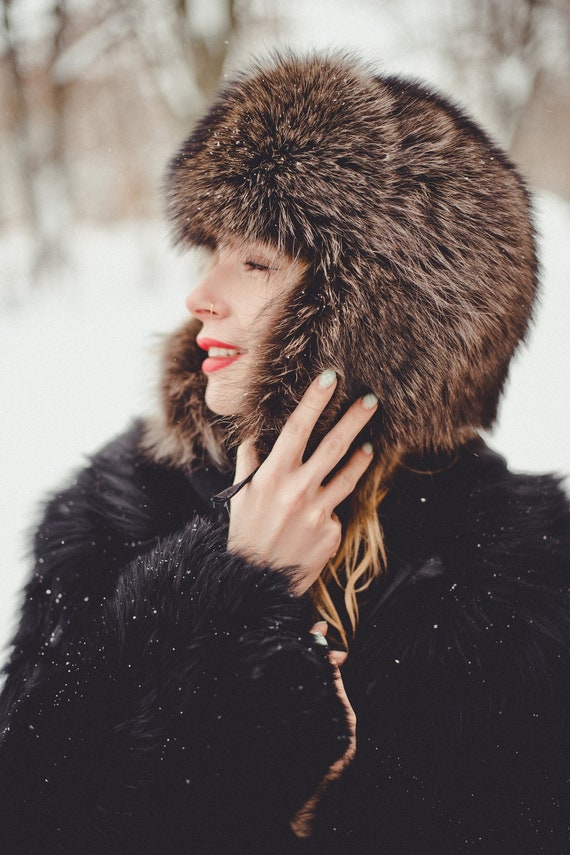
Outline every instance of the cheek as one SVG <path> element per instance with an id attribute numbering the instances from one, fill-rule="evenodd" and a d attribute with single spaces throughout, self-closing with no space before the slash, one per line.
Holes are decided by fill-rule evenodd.
<path id="1" fill-rule="evenodd" d="M 269 329 L 270 324 L 273 313 L 273 307 L 275 303 L 275 298 L 257 302 L 249 307 L 249 311 L 243 313 L 240 319 L 240 326 L 242 331 L 246 338 L 255 341 Z"/>
<path id="2" fill-rule="evenodd" d="M 260 343 L 270 336 L 281 313 L 281 309 L 282 293 L 275 291 L 270 298 L 267 298 L 253 309 L 248 319 L 242 323 L 243 336 L 248 348 L 248 355 L 254 355 L 256 350 L 261 346 Z"/>
<path id="3" fill-rule="evenodd" d="M 248 338 L 255 342 L 270 332 L 280 313 L 281 307 L 289 292 L 293 290 L 295 279 L 289 274 L 279 272 L 271 277 L 270 280 L 251 282 L 251 290 L 244 296 L 238 305 L 239 323 L 241 328 Z"/>

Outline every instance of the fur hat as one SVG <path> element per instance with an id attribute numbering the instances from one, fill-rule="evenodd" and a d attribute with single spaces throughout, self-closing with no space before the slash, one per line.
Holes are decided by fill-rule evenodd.
<path id="1" fill-rule="evenodd" d="M 255 435 L 260 451 L 265 454 L 312 378 L 325 368 L 334 367 L 339 377 L 338 388 L 315 434 L 315 443 L 356 397 L 372 389 L 381 403 L 368 430 L 377 451 L 385 455 L 449 451 L 493 422 L 512 354 L 526 331 L 535 294 L 537 266 L 528 197 L 523 182 L 510 161 L 467 116 L 423 85 L 373 73 L 369 67 L 345 56 L 301 57 L 279 56 L 228 83 L 170 164 L 167 181 L 168 211 L 179 244 L 214 247 L 222 241 L 257 240 L 307 260 L 308 274 L 283 304 L 282 314 L 266 345 L 267 359 L 252 379 L 245 411 L 237 417 L 238 436 Z M 203 399 L 202 353 L 193 342 L 201 324 L 193 323 L 175 335 L 167 349 L 164 379 L 164 423 L 148 433 L 157 457 L 186 464 L 203 451 L 205 432 L 212 430 Z"/>

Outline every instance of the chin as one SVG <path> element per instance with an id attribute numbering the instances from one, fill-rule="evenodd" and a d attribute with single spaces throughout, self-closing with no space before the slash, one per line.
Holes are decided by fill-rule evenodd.
<path id="1" fill-rule="evenodd" d="M 237 403 L 232 395 L 223 392 L 223 390 L 211 389 L 209 382 L 205 395 L 205 403 L 209 410 L 215 414 L 221 416 L 231 416 L 236 414 L 237 410 Z"/>

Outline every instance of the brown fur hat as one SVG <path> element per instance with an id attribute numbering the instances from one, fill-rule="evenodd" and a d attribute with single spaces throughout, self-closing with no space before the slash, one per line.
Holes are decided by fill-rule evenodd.
<path id="1" fill-rule="evenodd" d="M 340 384 L 315 436 L 315 442 L 358 395 L 373 390 L 381 402 L 369 431 L 376 449 L 384 455 L 451 450 L 479 428 L 492 425 L 512 354 L 526 330 L 536 289 L 536 260 L 528 197 L 521 178 L 507 158 L 467 116 L 424 86 L 373 73 L 369 67 L 345 56 L 309 57 L 280 56 L 229 82 L 170 164 L 167 183 L 169 215 L 179 244 L 215 247 L 219 242 L 238 239 L 262 241 L 308 261 L 308 273 L 283 304 L 281 317 L 266 344 L 266 361 L 252 378 L 246 408 L 237 420 L 238 436 L 254 435 L 263 454 L 268 452 L 279 429 L 312 378 L 327 367 L 336 369 Z M 156 456 L 188 464 L 200 452 L 209 421 L 202 399 L 204 380 L 198 367 L 203 356 L 193 343 L 200 324 L 192 323 L 173 338 L 167 351 L 164 380 L 165 422 L 149 434 Z"/>

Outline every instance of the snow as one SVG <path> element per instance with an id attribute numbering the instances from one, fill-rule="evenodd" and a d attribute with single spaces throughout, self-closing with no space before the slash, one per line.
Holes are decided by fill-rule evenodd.
<path id="1" fill-rule="evenodd" d="M 0 527 L 4 550 L 0 589 L 0 646 L 6 643 L 14 626 L 16 606 L 30 563 L 26 555 L 42 501 L 49 492 L 65 482 L 88 455 L 127 426 L 133 417 L 152 408 L 159 337 L 185 318 L 184 299 L 194 279 L 193 260 L 173 253 L 160 223 L 131 223 L 111 230 L 76 228 L 69 241 L 72 269 L 64 281 L 54 283 L 3 312 L 0 321 L 0 397 L 4 406 L 0 437 Z M 506 455 L 514 469 L 532 471 L 570 472 L 569 409 L 566 384 L 570 353 L 570 309 L 568 235 L 570 228 L 570 206 L 554 196 L 541 196 L 537 206 L 544 285 L 542 299 L 530 341 L 517 357 L 491 444 Z M 24 246 L 14 235 L 0 241 L 0 262 L 4 274 L 16 277 Z"/>
<path id="2" fill-rule="evenodd" d="M 499 415 L 498 424 L 488 440 L 506 455 L 513 469 L 527 471 L 549 471 L 567 476 L 570 471 L 570 407 L 567 383 L 570 358 L 570 259 L 568 236 L 570 232 L 570 204 L 553 196 L 544 194 L 538 199 L 535 212 L 542 269 L 542 287 L 540 301 L 527 346 L 523 346 L 516 355 Z"/>
<path id="3" fill-rule="evenodd" d="M 4 415 L 0 429 L 0 530 L 4 551 L 0 581 L 0 649 L 11 633 L 17 596 L 29 567 L 30 532 L 38 518 L 39 508 L 47 493 L 63 483 L 88 455 L 129 424 L 131 418 L 151 408 L 160 334 L 172 329 L 185 318 L 184 299 L 193 277 L 191 263 L 170 252 L 162 227 L 156 224 L 129 224 L 112 230 L 76 229 L 67 247 L 73 248 L 72 269 L 65 280 L 38 291 L 19 306 L 3 310 L 0 320 L 0 394 Z M 14 238 L 0 242 L 0 262 L 4 272 L 15 277 L 18 258 L 22 258 L 23 241 Z"/>

